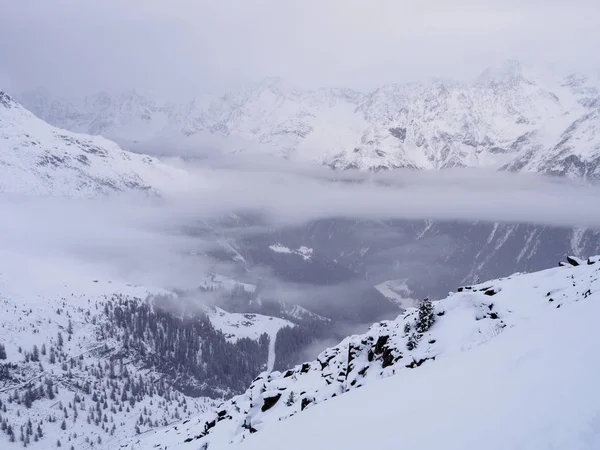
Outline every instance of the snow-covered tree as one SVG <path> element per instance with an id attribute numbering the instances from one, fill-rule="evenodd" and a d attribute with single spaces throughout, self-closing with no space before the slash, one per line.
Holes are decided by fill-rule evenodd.
<path id="1" fill-rule="evenodd" d="M 291 391 L 289 396 L 286 401 L 286 405 L 288 406 L 292 406 L 296 401 L 295 395 L 293 391 Z"/>
<path id="2" fill-rule="evenodd" d="M 418 313 L 418 317 L 415 326 L 417 332 L 422 333 L 428 331 L 435 321 L 434 309 L 431 301 L 427 297 L 419 306 Z"/>
<path id="3" fill-rule="evenodd" d="M 407 350 L 411 351 L 415 349 L 416 348 L 418 344 L 421 336 L 415 333 L 412 333 L 409 337 L 406 344 Z"/>

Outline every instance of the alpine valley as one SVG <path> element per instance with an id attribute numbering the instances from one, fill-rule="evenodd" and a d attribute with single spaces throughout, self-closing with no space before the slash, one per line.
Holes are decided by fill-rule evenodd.
<path id="1" fill-rule="evenodd" d="M 202 194 L 195 193 L 193 207 L 209 209 L 204 197 L 215 192 L 190 167 L 212 158 L 264 158 L 299 167 L 316 166 L 330 174 L 348 173 L 397 175 L 446 170 L 484 170 L 542 175 L 590 186 L 600 180 L 600 74 L 564 75 L 510 61 L 485 71 L 472 82 L 439 80 L 383 86 L 365 93 L 343 88 L 302 89 L 272 77 L 222 95 L 200 94 L 185 102 L 161 101 L 134 91 L 66 99 L 41 89 L 11 95 L 0 90 L 0 235 L 0 448 L 141 449 L 204 449 L 354 448 L 495 449 L 600 448 L 600 392 L 595 386 L 600 361 L 595 350 L 600 299 L 600 257 L 599 229 L 503 222 L 352 218 L 323 214 L 321 218 L 285 223 L 239 207 L 199 221 L 187 210 L 158 223 L 150 213 L 175 201 L 190 185 L 203 187 Z M 161 241 L 132 226 L 133 205 L 143 205 L 144 219 L 176 245 L 165 257 Z M 128 274 L 143 270 L 147 247 L 163 257 L 164 271 L 134 280 Z M 111 232 L 103 210 L 114 203 L 126 228 Z M 105 269 L 133 248 L 141 267 Z M 11 213 L 39 204 L 47 217 L 32 214 L 11 227 Z M 90 265 L 73 256 L 72 248 L 88 248 L 93 242 L 98 261 Z M 163 280 L 186 261 L 185 286 Z M 86 219 L 72 224 L 69 208 L 85 212 Z M 107 240 L 123 242 L 123 250 L 114 250 Z M 60 252 L 51 239 L 62 235 Z"/>

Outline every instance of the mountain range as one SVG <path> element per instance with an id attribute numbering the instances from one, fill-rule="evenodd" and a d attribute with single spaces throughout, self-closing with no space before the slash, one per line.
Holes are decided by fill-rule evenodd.
<path id="1" fill-rule="evenodd" d="M 215 146 L 226 152 L 259 152 L 295 160 L 315 162 L 339 169 L 381 170 L 394 168 L 437 169 L 457 167 L 488 167 L 519 171 L 550 173 L 582 178 L 595 178 L 599 176 L 600 141 L 598 123 L 600 112 L 600 75 L 572 74 L 564 77 L 549 70 L 526 66 L 514 61 L 507 61 L 501 68 L 487 69 L 472 82 L 438 81 L 386 85 L 367 93 L 341 88 L 303 89 L 291 85 L 279 78 L 269 78 L 222 95 L 200 95 L 185 103 L 154 100 L 135 91 L 114 95 L 104 93 L 73 100 L 55 97 L 42 89 L 22 93 L 18 98 L 28 108 L 50 124 L 73 131 L 105 136 L 143 152 L 160 142 L 167 148 L 179 145 L 199 149 Z"/>

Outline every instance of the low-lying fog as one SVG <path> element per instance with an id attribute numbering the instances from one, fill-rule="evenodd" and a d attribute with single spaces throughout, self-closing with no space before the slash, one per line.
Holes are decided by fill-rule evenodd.
<path id="1" fill-rule="evenodd" d="M 517 265 L 528 258 L 518 254 L 532 237 L 555 243 L 550 252 L 531 257 L 526 269 L 550 265 L 572 246 L 573 228 L 600 229 L 599 187 L 569 180 L 471 169 L 436 172 L 395 171 L 384 173 L 333 172 L 328 169 L 268 160 L 237 159 L 190 161 L 172 158 L 169 162 L 183 167 L 191 174 L 185 179 L 175 180 L 171 189 L 160 197 L 119 196 L 90 200 L 25 198 L 5 195 L 0 197 L 0 247 L 6 251 L 72 262 L 99 277 L 192 292 L 207 273 L 216 273 L 260 286 L 263 297 L 298 304 L 324 315 L 337 313 L 352 325 L 366 323 L 391 314 L 389 308 L 373 306 L 378 301 L 372 287 L 391 279 L 409 286 L 400 297 L 440 296 L 475 277 L 507 275 L 523 268 Z M 524 245 L 517 243 L 491 267 L 481 255 L 483 247 L 522 232 Z M 599 246 L 597 238 L 580 243 L 582 251 Z M 215 301 L 210 295 L 192 295 L 194 301 Z M 310 258 L 296 250 L 302 247 L 312 250 Z M 464 259 L 481 261 L 469 268 Z"/>

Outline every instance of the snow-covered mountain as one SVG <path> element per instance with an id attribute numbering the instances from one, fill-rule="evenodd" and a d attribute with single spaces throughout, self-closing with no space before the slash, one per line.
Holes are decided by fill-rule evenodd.
<path id="1" fill-rule="evenodd" d="M 221 449 L 242 442 L 242 448 L 279 449 L 283 443 L 291 448 L 393 449 L 401 441 L 409 447 L 466 449 L 495 448 L 596 448 L 600 443 L 600 432 L 597 424 L 599 397 L 596 380 L 600 359 L 594 347 L 598 336 L 597 318 L 600 311 L 600 256 L 584 261 L 570 256 L 560 267 L 529 274 L 518 274 L 476 285 L 462 287 L 443 300 L 432 302 L 426 300 L 417 308 L 411 308 L 395 320 L 376 323 L 367 333 L 348 337 L 336 346 L 322 352 L 317 359 L 282 372 L 263 373 L 254 380 L 246 392 L 193 419 L 153 431 L 128 443 L 131 449 Z"/>
<path id="2" fill-rule="evenodd" d="M 0 91 L 0 192 L 76 197 L 87 197 L 114 192 L 129 191 L 147 192 L 158 194 L 166 187 L 183 178 L 186 172 L 165 165 L 155 158 L 122 150 L 118 145 L 100 136 L 78 134 L 51 126 L 35 116 L 4 92 Z"/>
<path id="3" fill-rule="evenodd" d="M 278 78 L 270 78 L 221 96 L 200 95 L 185 105 L 155 101 L 134 92 L 111 97 L 106 94 L 69 102 L 38 90 L 21 95 L 24 104 L 49 123 L 76 131 L 104 135 L 117 140 L 141 142 L 141 148 L 159 136 L 185 136 L 199 147 L 207 135 L 236 138 L 222 144 L 228 152 L 259 151 L 287 158 L 322 163 L 334 168 L 383 169 L 402 167 L 421 169 L 439 169 L 453 167 L 492 167 L 593 177 L 598 176 L 598 111 L 600 107 L 600 77 L 576 74 L 565 77 L 546 70 L 528 67 L 509 60 L 500 69 L 488 69 L 471 83 L 440 81 L 387 85 L 365 94 L 346 89 L 299 89 Z"/>

